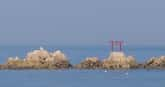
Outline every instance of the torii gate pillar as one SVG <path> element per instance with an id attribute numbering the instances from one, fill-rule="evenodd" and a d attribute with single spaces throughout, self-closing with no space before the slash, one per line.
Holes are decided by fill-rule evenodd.
<path id="1" fill-rule="evenodd" d="M 123 50 L 123 43 L 125 42 L 121 41 L 115 41 L 113 40 L 109 43 L 111 43 L 111 51 L 113 52 L 114 51 L 118 51 L 122 52 Z"/>

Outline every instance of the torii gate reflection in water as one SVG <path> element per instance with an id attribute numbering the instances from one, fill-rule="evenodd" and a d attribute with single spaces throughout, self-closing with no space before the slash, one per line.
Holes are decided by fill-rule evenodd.
<path id="1" fill-rule="evenodd" d="M 110 40 L 111 46 L 111 50 L 112 52 L 117 51 L 122 52 L 123 50 L 123 46 L 124 42 L 122 41 L 116 41 L 112 40 L 111 42 Z"/>

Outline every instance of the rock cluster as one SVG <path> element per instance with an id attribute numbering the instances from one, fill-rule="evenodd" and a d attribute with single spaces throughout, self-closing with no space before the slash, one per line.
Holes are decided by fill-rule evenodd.
<path id="1" fill-rule="evenodd" d="M 101 61 L 96 57 L 91 57 L 87 58 L 79 64 L 75 66 L 77 67 L 75 68 L 82 69 L 125 69 L 136 68 L 137 66 L 137 64 L 135 58 L 131 56 L 126 57 L 123 52 L 112 52 L 109 57 L 110 58 L 105 59 L 102 61 Z"/>
<path id="2" fill-rule="evenodd" d="M 108 70 L 117 69 L 133 69 L 137 68 L 152 69 L 165 69 L 165 56 L 158 57 L 154 57 L 142 64 L 138 64 L 133 56 L 124 56 L 126 55 L 122 52 L 112 52 L 109 57 L 103 60 L 100 60 L 96 57 L 88 57 L 79 64 L 75 65 L 71 65 L 65 54 L 58 50 L 54 52 L 48 52 L 48 51 L 43 49 L 43 48 L 38 49 L 40 50 L 35 50 L 31 52 L 29 52 L 25 58 L 21 58 L 17 57 L 14 58 L 10 57 L 5 64 L 1 64 L 0 67 L 0 69 L 67 69 L 71 68 L 80 69 L 110 69 Z"/>
<path id="3" fill-rule="evenodd" d="M 102 62 L 96 57 L 89 57 L 87 58 L 79 64 L 75 66 L 76 68 L 81 69 L 98 69 L 102 67 Z"/>
<path id="4" fill-rule="evenodd" d="M 154 57 L 148 60 L 145 64 L 145 68 L 160 68 L 161 69 L 165 68 L 165 56 L 160 56 L 162 57 Z"/>
<path id="5" fill-rule="evenodd" d="M 103 68 L 106 69 L 128 69 L 136 67 L 137 65 L 135 58 L 131 56 L 126 57 L 123 52 L 112 52 L 109 57 L 108 59 L 103 60 Z"/>
<path id="6" fill-rule="evenodd" d="M 45 50 L 42 48 L 39 49 L 41 50 L 34 50 L 33 52 L 29 52 L 26 57 L 27 58 L 21 59 L 17 57 L 15 58 L 9 58 L 7 61 L 6 65 L 8 69 L 66 69 L 71 67 L 71 65 L 65 55 L 59 50 L 56 51 L 52 53 L 50 53 L 46 50 Z"/>

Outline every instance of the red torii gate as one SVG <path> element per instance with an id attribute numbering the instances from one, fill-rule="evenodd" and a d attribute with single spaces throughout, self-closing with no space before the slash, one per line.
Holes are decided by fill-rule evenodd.
<path id="1" fill-rule="evenodd" d="M 124 42 L 122 41 L 116 41 L 112 40 L 111 42 L 110 40 L 111 46 L 111 50 L 114 51 L 116 50 L 113 48 L 119 47 L 119 50 L 116 51 L 123 51 L 123 47 L 122 49 L 123 45 Z"/>

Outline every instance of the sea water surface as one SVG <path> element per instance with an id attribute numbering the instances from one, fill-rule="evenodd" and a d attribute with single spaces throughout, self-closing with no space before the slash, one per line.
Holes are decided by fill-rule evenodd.
<path id="1" fill-rule="evenodd" d="M 1 70 L 0 73 L 0 87 L 130 87 L 128 86 L 137 87 L 164 87 L 165 85 L 165 71 L 163 70 L 145 70 L 141 69 L 139 70 L 119 70 L 111 71 L 113 70 L 108 71 L 102 70 Z M 103 59 L 108 57 L 110 52 L 109 46 L 42 46 L 47 50 L 52 52 L 56 50 L 62 50 L 67 56 L 71 62 L 72 64 L 76 64 L 86 58 L 84 57 L 95 56 L 99 58 L 99 59 Z M 143 62 L 150 58 L 150 57 L 157 56 L 165 55 L 165 47 L 161 46 L 124 46 L 124 51 L 127 55 L 131 55 L 135 56 L 138 62 Z M 34 50 L 39 48 L 39 46 L 0 46 L 0 63 L 4 63 L 7 59 L 9 57 L 19 56 L 19 57 L 23 58 L 25 57 L 27 52 Z"/>

